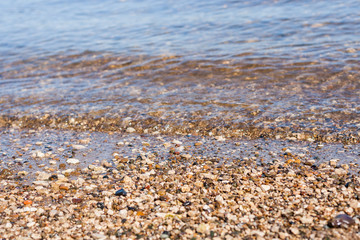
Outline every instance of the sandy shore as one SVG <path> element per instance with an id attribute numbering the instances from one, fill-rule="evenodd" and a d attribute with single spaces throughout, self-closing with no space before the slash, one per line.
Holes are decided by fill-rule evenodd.
<path id="1" fill-rule="evenodd" d="M 353 160 L 346 161 L 326 155 L 332 148 L 335 154 L 341 154 L 337 145 L 328 146 L 323 143 L 312 142 L 306 145 L 302 143 L 268 141 L 263 142 L 237 141 L 220 136 L 207 138 L 125 135 L 108 134 L 94 135 L 89 133 L 38 131 L 28 130 L 24 131 L 3 129 L 0 147 L 1 160 L 0 185 L 0 237 L 4 239 L 121 239 L 359 239 L 360 185 L 357 162 L 358 158 L 358 146 L 341 146 L 344 155 Z M 320 157 L 314 156 L 314 150 Z"/>

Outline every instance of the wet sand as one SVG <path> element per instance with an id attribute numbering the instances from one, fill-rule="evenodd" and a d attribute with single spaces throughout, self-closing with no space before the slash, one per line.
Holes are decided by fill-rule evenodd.
<path id="1" fill-rule="evenodd" d="M 124 239 L 294 239 L 359 239 L 360 183 L 358 162 L 359 158 L 359 145 L 345 145 L 341 143 L 326 143 L 314 140 L 300 141 L 294 138 L 284 140 L 264 139 L 250 140 L 219 135 L 197 136 L 187 134 L 165 135 L 159 133 L 139 134 L 130 127 L 123 132 L 91 132 L 68 130 L 2 128 L 0 146 L 1 162 L 0 217 L 0 236 L 5 239 L 13 239 L 20 236 L 26 239 Z"/>

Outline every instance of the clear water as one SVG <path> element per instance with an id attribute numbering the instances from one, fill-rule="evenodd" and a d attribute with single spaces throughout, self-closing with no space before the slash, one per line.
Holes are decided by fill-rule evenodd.
<path id="1" fill-rule="evenodd" d="M 274 131 L 277 137 L 278 127 L 284 132 L 291 130 L 296 133 L 315 133 L 322 136 L 332 136 L 333 140 L 350 137 L 359 143 L 360 113 L 360 6 L 357 1 L 259 1 L 116 1 L 60 1 L 31 0 L 27 1 L 0 1 L 0 109 L 2 117 L 14 121 L 20 118 L 35 119 L 50 116 L 47 125 L 53 127 L 66 125 L 71 117 L 83 119 L 83 129 L 105 129 L 109 126 L 122 127 L 124 119 L 142 129 L 149 127 L 177 132 L 180 128 L 200 133 L 205 126 L 206 131 L 213 129 L 230 128 L 234 131 Z M 101 118 L 101 125 L 89 124 Z M 152 124 L 144 124 L 145 119 L 151 119 Z"/>

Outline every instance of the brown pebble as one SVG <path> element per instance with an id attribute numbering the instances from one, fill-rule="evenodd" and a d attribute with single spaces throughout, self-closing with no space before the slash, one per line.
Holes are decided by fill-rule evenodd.
<path id="1" fill-rule="evenodd" d="M 74 204 L 77 204 L 82 202 L 84 200 L 80 198 L 73 198 L 72 201 Z"/>

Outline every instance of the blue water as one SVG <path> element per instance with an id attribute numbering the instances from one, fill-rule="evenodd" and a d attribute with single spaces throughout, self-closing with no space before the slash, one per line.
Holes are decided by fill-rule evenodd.
<path id="1" fill-rule="evenodd" d="M 3 116 L 77 115 L 86 114 L 107 118 L 153 118 L 188 121 L 195 118 L 217 125 L 219 118 L 234 123 L 243 123 L 263 128 L 264 122 L 301 129 L 316 125 L 318 129 L 326 131 L 358 130 L 360 126 L 360 65 L 360 5 L 358 1 L 259 1 L 146 1 L 71 1 L 20 0 L 0 2 L 0 109 Z"/>
<path id="2" fill-rule="evenodd" d="M 222 1 L 87 1 L 1 1 L 1 6 L 0 51 L 16 54 L 37 54 L 42 55 L 73 51 L 106 51 L 130 54 L 143 53 L 151 55 L 167 54 L 174 55 L 180 54 L 202 56 L 230 57 L 237 53 L 252 52 L 261 55 L 279 56 L 284 55 L 296 56 L 301 55 L 317 58 L 326 57 L 331 58 L 332 51 L 359 47 L 360 31 L 358 27 L 360 20 L 359 1 Z"/>

